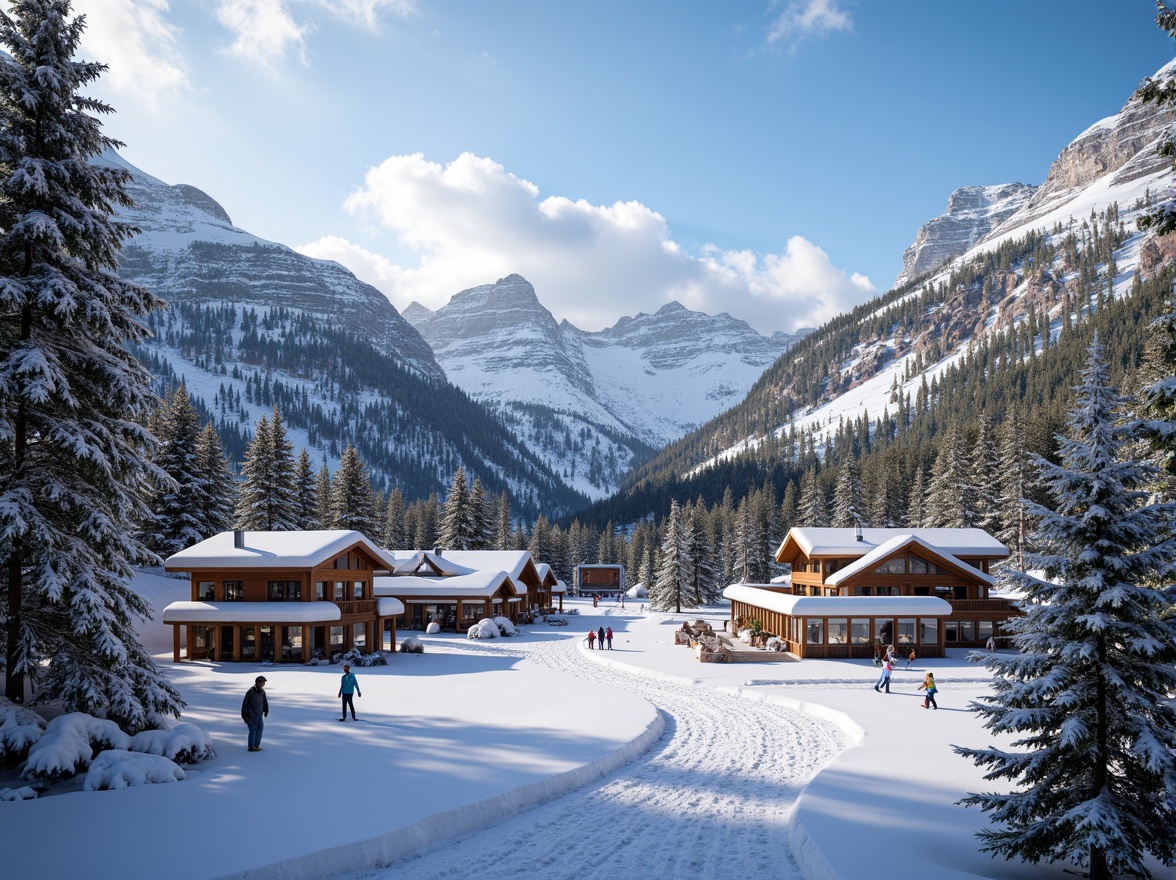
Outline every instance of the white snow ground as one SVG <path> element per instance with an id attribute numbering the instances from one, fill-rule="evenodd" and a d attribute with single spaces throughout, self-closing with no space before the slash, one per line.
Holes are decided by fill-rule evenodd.
<path id="1" fill-rule="evenodd" d="M 1027 866 L 978 855 L 974 833 L 985 824 L 983 813 L 954 805 L 967 792 L 989 788 L 975 767 L 952 753 L 950 744 L 988 744 L 992 738 L 964 706 L 987 689 L 985 670 L 965 663 L 961 652 L 896 671 L 890 696 L 872 691 L 877 670 L 862 661 L 703 665 L 673 639 L 673 628 L 687 617 L 723 621 L 723 609 L 667 616 L 573 600 L 569 627 L 528 626 L 518 638 L 472 641 L 452 634 L 420 635 L 426 654 L 391 656 L 387 667 L 360 669 L 359 723 L 338 723 L 338 667 L 264 667 L 260 665 L 159 662 L 190 704 L 184 717 L 212 734 L 218 758 L 187 768 L 183 783 L 84 793 L 79 782 L 35 801 L 0 803 L 0 875 L 6 880 L 87 876 L 309 880 L 339 874 L 368 878 L 582 878 L 585 874 L 653 880 L 698 876 L 930 880 L 1063 878 L 1063 866 Z M 271 709 L 260 754 L 247 754 L 239 707 L 244 690 L 264 670 Z M 916 686 L 931 668 L 941 685 L 940 710 L 922 710 Z M 614 628 L 614 651 L 588 651 L 582 636 L 602 624 Z M 167 579 L 143 580 L 144 592 L 168 592 Z M 0 787 L 17 784 L 0 773 Z"/>

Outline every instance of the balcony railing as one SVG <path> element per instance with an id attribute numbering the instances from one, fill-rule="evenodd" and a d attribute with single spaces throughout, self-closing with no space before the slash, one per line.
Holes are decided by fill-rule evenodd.
<path id="1" fill-rule="evenodd" d="M 342 615 L 370 615 L 375 614 L 376 604 L 375 600 L 355 600 L 353 601 L 336 601 Z"/>
<path id="2" fill-rule="evenodd" d="M 953 606 L 953 612 L 1007 612 L 1013 609 L 1012 601 L 1006 599 L 954 599 L 948 598 L 949 603 Z"/>

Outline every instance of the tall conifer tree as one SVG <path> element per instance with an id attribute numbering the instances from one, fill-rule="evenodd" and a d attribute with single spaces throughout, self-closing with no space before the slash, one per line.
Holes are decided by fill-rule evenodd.
<path id="1" fill-rule="evenodd" d="M 358 531 L 366 536 L 375 534 L 375 524 L 373 520 L 374 496 L 369 472 L 354 446 L 348 444 L 341 457 L 340 467 L 333 477 L 331 485 L 331 503 L 333 528 Z"/>
<path id="2" fill-rule="evenodd" d="M 207 423 L 198 438 L 196 449 L 196 467 L 205 488 L 202 499 L 203 508 L 200 513 L 202 535 L 206 538 L 231 528 L 236 501 L 237 487 L 229 460 L 225 453 L 219 436 L 212 423 Z"/>
<path id="3" fill-rule="evenodd" d="M 152 436 L 141 426 L 156 403 L 149 374 L 127 349 L 147 334 L 143 318 L 162 303 L 146 290 L 118 278 L 119 251 L 136 230 L 111 218 L 115 206 L 128 205 L 126 170 L 92 162 L 103 152 L 122 145 L 102 133 L 99 118 L 112 108 L 80 93 L 106 70 L 103 64 L 72 60 L 82 37 L 84 20 L 70 17 L 69 0 L 15 0 L 0 17 L 0 43 L 8 54 L 0 63 L 0 391 L 0 575 L 6 588 L 5 696 L 23 703 L 27 675 L 38 690 L 73 710 L 102 711 L 136 731 L 147 724 L 149 713 L 176 714 L 183 703 L 140 644 L 133 620 L 150 616 L 146 603 L 129 587 L 134 565 L 156 559 L 136 538 L 136 524 L 145 520 Z"/>

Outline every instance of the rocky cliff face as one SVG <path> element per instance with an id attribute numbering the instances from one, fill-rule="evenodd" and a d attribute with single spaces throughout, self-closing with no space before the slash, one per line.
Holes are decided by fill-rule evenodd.
<path id="1" fill-rule="evenodd" d="M 429 379 L 445 379 L 427 343 L 376 288 L 364 283 L 339 264 L 306 257 L 285 246 L 261 239 L 234 226 L 226 212 L 215 200 L 197 188 L 185 185 L 170 186 L 143 172 L 111 153 L 104 160 L 132 171 L 133 178 L 128 190 L 135 205 L 119 211 L 119 218 L 137 225 L 142 232 L 125 246 L 119 271 L 128 279 L 145 286 L 169 302 L 234 303 L 261 308 L 281 306 L 331 320 L 373 343 L 380 352 L 396 358 L 407 368 Z"/>
<path id="2" fill-rule="evenodd" d="M 949 198 L 946 213 L 929 221 L 920 228 L 913 243 L 904 253 L 902 271 L 893 283 L 896 288 L 943 265 L 950 259 L 963 253 L 984 239 L 990 232 L 1023 207 L 1036 192 L 1037 187 L 1019 183 L 991 186 L 970 186 L 957 189 Z"/>

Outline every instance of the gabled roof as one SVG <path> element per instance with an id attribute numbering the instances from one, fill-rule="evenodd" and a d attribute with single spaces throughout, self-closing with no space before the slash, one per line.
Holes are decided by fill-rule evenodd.
<path id="1" fill-rule="evenodd" d="M 396 567 L 388 569 L 397 574 L 420 571 L 422 567 L 430 568 L 437 576 L 446 577 L 471 574 L 477 572 L 506 572 L 511 576 L 520 592 L 526 592 L 528 580 L 539 586 L 541 581 L 529 550 L 496 551 L 424 550 L 398 550 L 391 553 L 396 561 Z"/>
<path id="2" fill-rule="evenodd" d="M 791 528 L 776 553 L 777 561 L 790 560 L 800 553 L 809 557 L 842 556 L 864 556 L 897 536 L 914 536 L 939 552 L 958 557 L 968 556 L 972 557 L 1005 558 L 1009 556 L 1009 549 L 981 528 L 861 528 L 862 541 L 856 540 L 857 530 L 850 528 L 798 528 Z"/>
<path id="3" fill-rule="evenodd" d="M 225 531 L 178 552 L 165 559 L 165 569 L 172 571 L 187 571 L 201 569 L 283 568 L 310 569 L 356 547 L 361 547 L 379 563 L 390 567 L 395 563 L 390 555 L 356 530 L 314 530 L 309 531 L 244 531 L 244 548 L 235 548 L 234 531 Z"/>
<path id="4" fill-rule="evenodd" d="M 552 569 L 548 563 L 537 563 L 535 567 L 542 585 L 549 586 L 554 586 L 559 582 Z"/>
<path id="5" fill-rule="evenodd" d="M 954 569 L 959 573 L 991 585 L 996 581 L 992 576 L 972 567 L 955 556 L 929 544 L 914 534 L 900 534 L 880 544 L 868 553 L 832 574 L 825 581 L 825 585 L 836 586 L 843 583 L 857 574 L 870 571 L 888 557 L 911 546 L 919 547 L 921 551 L 920 556 Z"/>
<path id="6" fill-rule="evenodd" d="M 467 574 L 441 578 L 403 576 L 374 578 L 374 592 L 377 597 L 414 598 L 487 598 L 495 595 L 504 584 L 509 588 L 508 596 L 516 593 L 514 582 L 507 573 L 500 571 L 478 571 Z"/>
<path id="7" fill-rule="evenodd" d="M 723 594 L 725 598 L 796 617 L 946 617 L 953 612 L 949 602 L 935 596 L 798 596 L 742 584 L 727 586 Z"/>

